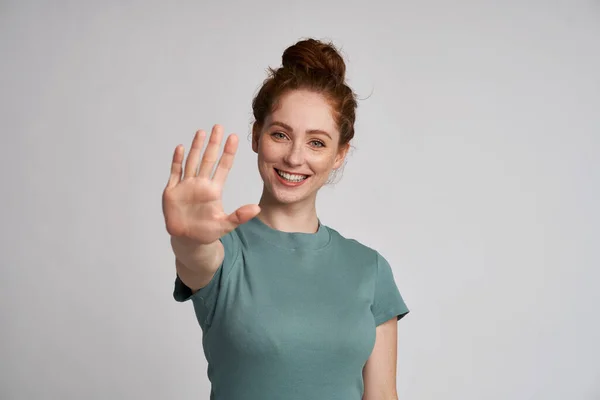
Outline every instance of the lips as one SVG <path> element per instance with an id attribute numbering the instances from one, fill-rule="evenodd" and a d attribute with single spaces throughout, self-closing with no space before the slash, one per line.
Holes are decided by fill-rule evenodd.
<path id="1" fill-rule="evenodd" d="M 285 173 L 285 174 L 301 176 L 305 177 L 309 177 L 311 175 L 307 174 L 302 174 L 300 173 L 287 171 L 275 168 L 274 168 L 276 171 Z"/>
<path id="2" fill-rule="evenodd" d="M 293 187 L 301 185 L 309 179 L 311 175 L 297 174 L 291 174 L 285 171 L 279 170 L 274 167 L 274 173 L 276 177 L 279 182 L 286 186 Z M 296 178 L 303 175 L 304 179 L 296 180 Z"/>

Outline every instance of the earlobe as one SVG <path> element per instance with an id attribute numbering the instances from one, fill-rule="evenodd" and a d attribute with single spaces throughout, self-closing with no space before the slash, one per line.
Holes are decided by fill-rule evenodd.
<path id="1" fill-rule="evenodd" d="M 344 160 L 344 157 L 342 156 L 338 158 L 334 164 L 333 169 L 336 170 L 340 168 Z"/>
<path id="2" fill-rule="evenodd" d="M 338 153 L 336 160 L 334 164 L 333 169 L 337 169 L 341 167 L 347 154 L 347 152 L 349 148 L 349 144 L 346 144 Z"/>

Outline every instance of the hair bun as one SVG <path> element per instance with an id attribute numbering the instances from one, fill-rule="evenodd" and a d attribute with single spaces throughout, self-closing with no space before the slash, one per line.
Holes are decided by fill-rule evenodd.
<path id="1" fill-rule="evenodd" d="M 330 75 L 343 82 L 345 78 L 346 66 L 343 59 L 336 48 L 332 43 L 327 43 L 313 39 L 302 40 L 287 48 L 282 55 L 282 63 L 283 67 L 293 70 L 302 70 L 309 74 L 313 72 Z"/>

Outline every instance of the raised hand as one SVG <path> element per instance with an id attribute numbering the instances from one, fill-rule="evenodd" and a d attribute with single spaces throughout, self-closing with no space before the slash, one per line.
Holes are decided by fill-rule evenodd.
<path id="1" fill-rule="evenodd" d="M 235 134 L 228 135 L 223 152 L 213 176 L 211 174 L 216 163 L 223 135 L 223 128 L 219 125 L 215 125 L 210 136 L 209 142 L 200 162 L 200 157 L 206 134 L 203 130 L 196 131 L 182 174 L 184 155 L 184 149 L 182 145 L 176 147 L 173 157 L 170 176 L 162 197 L 162 206 L 167 230 L 170 235 L 189 239 L 199 244 L 211 244 L 227 233 L 256 216 L 261 211 L 257 204 L 244 205 L 231 214 L 224 213 L 222 202 L 222 190 L 228 174 L 233 164 L 239 140 Z"/>

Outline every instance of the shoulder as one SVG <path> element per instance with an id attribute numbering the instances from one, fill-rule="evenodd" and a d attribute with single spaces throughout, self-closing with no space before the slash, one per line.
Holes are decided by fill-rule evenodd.
<path id="1" fill-rule="evenodd" d="M 354 238 L 345 236 L 335 229 L 328 227 L 327 228 L 330 232 L 333 246 L 335 246 L 336 250 L 348 257 L 366 262 L 375 264 L 381 256 L 377 250 L 365 244 Z"/>

